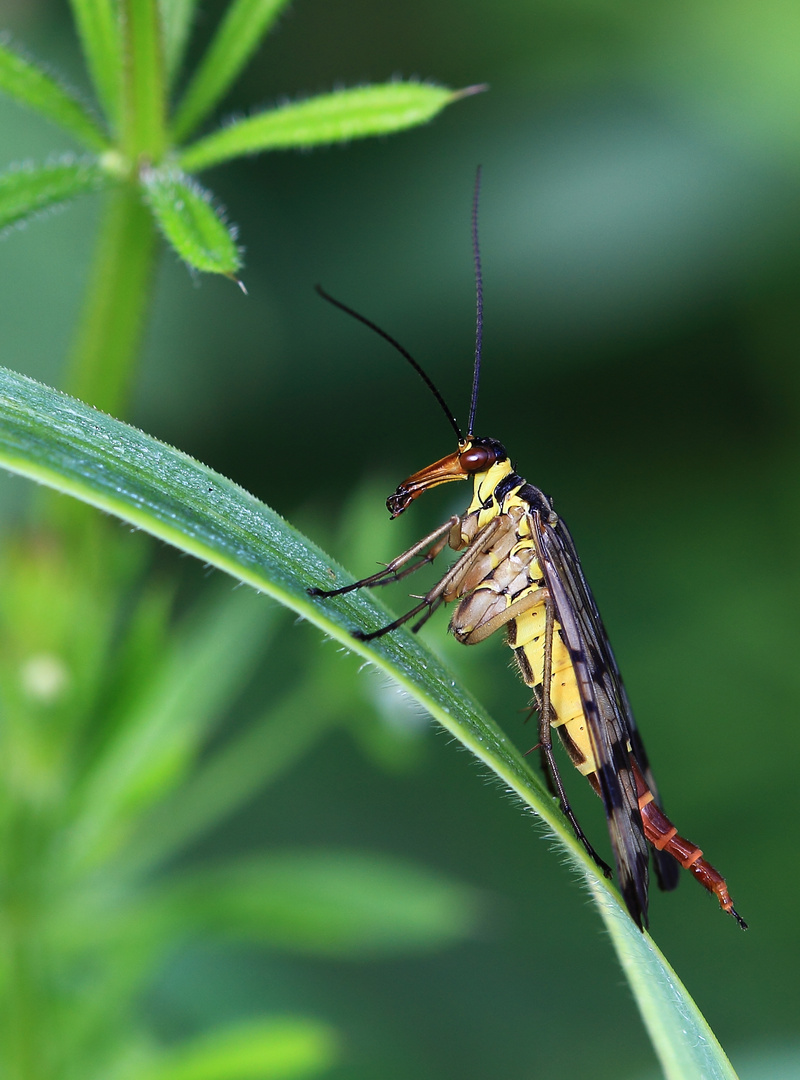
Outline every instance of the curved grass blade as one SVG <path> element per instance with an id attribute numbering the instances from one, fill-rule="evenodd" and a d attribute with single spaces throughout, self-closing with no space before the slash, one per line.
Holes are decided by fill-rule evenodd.
<path id="1" fill-rule="evenodd" d="M 737 1080 L 737 1075 L 713 1032 L 671 965 L 648 937 L 638 931 L 624 909 L 606 888 L 598 888 L 598 880 L 587 876 L 588 886 L 612 939 L 618 957 L 667 1080 Z"/>
<path id="2" fill-rule="evenodd" d="M 398 82 L 339 91 L 286 105 L 235 121 L 188 147 L 180 158 L 181 166 L 190 171 L 198 171 L 232 158 L 271 150 L 309 147 L 347 141 L 358 138 L 391 133 L 428 122 L 447 105 L 483 87 L 478 87 L 460 91 L 418 82 Z"/>
<path id="3" fill-rule="evenodd" d="M 372 629 L 384 624 L 388 615 L 372 596 L 349 595 L 321 606 L 306 594 L 308 585 L 329 586 L 332 561 L 266 506 L 227 479 L 176 450 L 65 395 L 5 369 L 0 369 L 0 464 L 109 512 L 275 598 L 390 675 L 541 818 L 572 866 L 584 877 L 605 921 L 667 1076 L 672 1080 L 734 1080 L 735 1075 L 717 1041 L 681 983 L 649 937 L 637 931 L 616 894 L 585 855 L 550 798 L 522 758 L 484 711 L 459 687 L 437 658 L 404 630 L 369 644 L 351 638 L 352 627 Z"/>

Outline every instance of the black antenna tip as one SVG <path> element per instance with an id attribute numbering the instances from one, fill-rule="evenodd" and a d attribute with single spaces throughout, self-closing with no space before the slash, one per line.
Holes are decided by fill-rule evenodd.
<path id="1" fill-rule="evenodd" d="M 472 389 L 469 415 L 468 436 L 474 435 L 474 425 L 480 377 L 482 347 L 483 301 L 482 273 L 478 229 L 478 220 L 479 202 L 482 173 L 482 165 L 477 166 L 475 179 L 472 208 L 472 240 L 476 287 L 476 333 L 475 356 Z"/>

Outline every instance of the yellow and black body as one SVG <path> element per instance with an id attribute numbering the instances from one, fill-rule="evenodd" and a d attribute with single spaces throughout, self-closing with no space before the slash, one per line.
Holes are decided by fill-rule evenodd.
<path id="1" fill-rule="evenodd" d="M 394 518 L 425 490 L 452 481 L 473 480 L 473 498 L 464 515 L 454 516 L 376 574 L 338 590 L 311 590 L 318 596 L 336 596 L 364 586 L 378 586 L 405 577 L 449 547 L 462 554 L 434 588 L 403 616 L 372 634 L 355 631 L 358 638 L 371 639 L 390 632 L 416 617 L 415 631 L 444 603 L 456 603 L 449 629 L 463 645 L 476 645 L 504 627 L 524 682 L 531 687 L 539 717 L 539 745 L 548 783 L 584 847 L 607 874 L 611 872 L 590 844 L 569 805 L 552 747 L 551 730 L 556 729 L 574 766 L 583 774 L 603 801 L 622 894 L 631 916 L 641 929 L 648 924 L 648 841 L 653 845 L 658 884 L 669 891 L 679 883 L 678 863 L 690 870 L 744 928 L 745 924 L 733 907 L 723 878 L 703 859 L 697 846 L 681 837 L 660 808 L 647 757 L 602 620 L 582 570 L 571 535 L 543 492 L 519 476 L 501 442 L 471 435 L 459 440 L 458 450 L 407 478 L 386 502 Z"/>
<path id="2" fill-rule="evenodd" d="M 473 498 L 465 513 L 450 519 L 375 574 L 337 590 L 309 590 L 320 598 L 340 595 L 365 586 L 378 586 L 402 579 L 433 560 L 448 546 L 461 554 L 436 585 L 409 612 L 373 633 L 354 632 L 365 641 L 391 632 L 412 619 L 414 632 L 444 603 L 455 603 L 449 630 L 464 645 L 476 645 L 504 627 L 524 682 L 532 689 L 539 718 L 539 746 L 548 784 L 582 844 L 606 874 L 612 873 L 590 844 L 570 807 L 552 747 L 551 731 L 556 729 L 574 766 L 584 775 L 603 801 L 622 894 L 631 916 L 641 929 L 648 924 L 648 843 L 652 845 L 657 878 L 662 889 L 671 890 L 678 884 L 678 864 L 691 871 L 743 928 L 747 926 L 735 910 L 722 877 L 703 857 L 699 847 L 682 837 L 661 809 L 646 755 L 605 629 L 583 571 L 570 533 L 544 493 L 518 475 L 502 442 L 473 435 L 481 364 L 482 318 L 482 282 L 477 222 L 480 173 L 478 169 L 473 200 L 472 231 L 477 293 L 476 349 L 469 418 L 466 437 L 434 382 L 403 346 L 370 320 L 316 287 L 322 297 L 372 329 L 392 345 L 419 374 L 440 405 L 457 438 L 458 450 L 409 476 L 386 501 L 392 517 L 397 517 L 423 492 L 447 482 L 473 480 Z"/>

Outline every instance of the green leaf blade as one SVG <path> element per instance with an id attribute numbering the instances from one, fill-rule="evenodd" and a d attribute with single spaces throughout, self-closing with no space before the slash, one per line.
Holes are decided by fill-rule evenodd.
<path id="1" fill-rule="evenodd" d="M 168 85 L 171 85 L 179 71 L 184 57 L 189 38 L 197 0 L 161 0 L 160 6 L 162 18 L 163 34 L 164 62 Z"/>
<path id="2" fill-rule="evenodd" d="M 188 1041 L 166 1054 L 157 1066 L 139 1073 L 141 1080 L 301 1080 L 316 1076 L 329 1069 L 338 1058 L 338 1041 L 333 1030 L 319 1021 L 295 1017 L 253 1021 L 219 1028 Z"/>
<path id="3" fill-rule="evenodd" d="M 0 174 L 0 231 L 23 224 L 37 214 L 62 204 L 80 195 L 101 190 L 112 182 L 111 178 L 94 159 L 79 159 L 37 166 L 27 166 L 13 167 Z"/>
<path id="4" fill-rule="evenodd" d="M 34 110 L 67 131 L 87 148 L 98 151 L 106 150 L 110 144 L 107 137 L 86 109 L 73 95 L 42 69 L 4 43 L 0 41 L 0 90 L 18 103 Z"/>
<path id="5" fill-rule="evenodd" d="M 181 166 L 192 171 L 198 171 L 232 158 L 271 150 L 312 147 L 395 132 L 429 122 L 446 106 L 470 91 L 454 92 L 446 88 L 418 82 L 393 82 L 387 84 L 344 90 L 293 103 L 234 122 L 188 147 L 181 156 Z"/>
<path id="6" fill-rule="evenodd" d="M 103 509 L 218 568 L 278 600 L 390 675 L 535 812 L 570 863 L 581 871 L 611 931 L 632 990 L 653 1037 L 655 1047 L 670 1080 L 734 1080 L 731 1066 L 689 995 L 649 938 L 636 930 L 618 896 L 580 847 L 549 795 L 504 734 L 427 649 L 404 629 L 371 643 L 352 638 L 353 627 L 369 630 L 386 624 L 387 612 L 372 596 L 352 594 L 324 603 L 309 598 L 307 586 L 330 587 L 332 560 L 261 503 L 228 480 L 177 451 L 62 394 L 15 373 L 0 368 L 0 464 Z"/>
<path id="7" fill-rule="evenodd" d="M 587 876 L 588 885 L 606 925 L 622 968 L 625 973 L 667 1080 L 737 1080 L 737 1076 L 716 1037 L 674 970 L 649 936 L 639 933 L 625 911 L 605 888 L 598 888 L 596 880 Z"/>
<path id="8" fill-rule="evenodd" d="M 269 29 L 289 0 L 235 0 L 230 5 L 219 29 L 209 47 L 177 108 L 173 129 L 173 139 L 178 142 L 188 137 L 222 99 L 256 49 L 262 37 Z"/>
<path id="9" fill-rule="evenodd" d="M 87 65 L 98 99 L 102 105 L 111 128 L 116 129 L 120 121 L 122 90 L 122 47 L 120 27 L 114 0 L 70 0 L 73 13 Z"/>
<path id="10" fill-rule="evenodd" d="M 235 279 L 242 265 L 240 253 L 235 241 L 236 231 L 226 223 L 221 212 L 213 206 L 211 194 L 191 178 L 175 170 L 148 170 L 142 177 L 146 199 L 165 238 L 188 265 L 196 270 L 221 274 Z"/>
<path id="11" fill-rule="evenodd" d="M 345 958 L 388 956 L 444 948 L 464 939 L 476 929 L 478 907 L 474 891 L 440 874 L 381 854 L 326 850 L 283 853 L 234 861 L 184 876 L 167 894 L 175 908 L 174 918 L 183 926 L 197 926 L 201 932 L 231 936 L 250 942 L 261 942 L 314 956 Z"/>

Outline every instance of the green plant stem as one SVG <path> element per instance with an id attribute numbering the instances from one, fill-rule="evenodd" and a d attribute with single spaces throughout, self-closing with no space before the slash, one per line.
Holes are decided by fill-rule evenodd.
<path id="1" fill-rule="evenodd" d="M 120 416 L 125 414 L 148 302 L 155 252 L 156 235 L 150 212 L 142 203 L 137 189 L 131 184 L 125 184 L 110 194 L 96 246 L 95 257 L 83 310 L 65 381 L 66 389 L 75 396 L 112 415 Z"/>
<path id="2" fill-rule="evenodd" d="M 37 857 L 40 853 L 40 824 L 32 807 L 24 800 L 12 817 L 5 835 L 6 847 L 3 870 L 8 883 L 3 904 L 3 952 L 8 975 L 8 1011 L 5 1036 L 9 1080 L 41 1080 L 46 1074 L 45 1062 L 47 1041 L 41 1038 L 48 1009 L 44 999 L 45 989 L 42 979 L 41 950 L 41 934 L 37 916 L 42 898 L 38 892 Z"/>
<path id="3" fill-rule="evenodd" d="M 160 162 L 166 147 L 165 85 L 161 26 L 157 0 L 124 0 L 122 5 L 124 33 L 124 86 L 123 149 L 136 168 L 141 163 L 151 165 Z"/>
<path id="4" fill-rule="evenodd" d="M 31 934 L 26 931 L 26 921 L 24 915 L 10 921 L 9 928 L 9 1050 L 8 1063 L 10 1080 L 36 1080 L 44 1074 L 40 1064 L 36 1033 L 42 1026 L 39 1021 L 40 1014 L 36 1004 L 38 994 L 32 974 L 35 968 L 35 960 L 31 954 Z"/>

